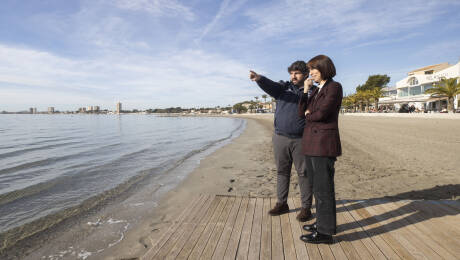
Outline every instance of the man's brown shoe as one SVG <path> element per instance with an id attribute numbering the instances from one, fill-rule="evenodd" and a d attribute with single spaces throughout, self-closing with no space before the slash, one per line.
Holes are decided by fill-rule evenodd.
<path id="1" fill-rule="evenodd" d="M 289 211 L 289 207 L 287 203 L 281 203 L 277 202 L 274 208 L 269 211 L 268 213 L 273 216 L 282 215 L 280 214 L 288 213 Z"/>
<path id="2" fill-rule="evenodd" d="M 311 219 L 312 215 L 311 210 L 306 208 L 301 208 L 300 212 L 297 216 L 296 219 L 301 222 L 305 222 Z"/>

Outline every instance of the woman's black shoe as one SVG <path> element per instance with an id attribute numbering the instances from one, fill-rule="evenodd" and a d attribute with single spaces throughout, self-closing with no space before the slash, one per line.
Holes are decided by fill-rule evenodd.
<path id="1" fill-rule="evenodd" d="M 322 234 L 317 232 L 318 231 L 314 231 L 313 233 L 306 235 L 299 236 L 301 237 L 299 238 L 303 241 L 307 243 L 318 244 L 331 244 L 333 243 L 333 239 L 331 235 Z"/>
<path id="2" fill-rule="evenodd" d="M 307 231 L 312 232 L 317 231 L 317 226 L 316 221 L 315 223 L 308 225 L 308 224 L 303 226 L 303 229 Z"/>

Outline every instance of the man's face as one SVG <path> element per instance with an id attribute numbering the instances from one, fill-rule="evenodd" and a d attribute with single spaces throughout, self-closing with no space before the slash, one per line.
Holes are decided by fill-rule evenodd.
<path id="1" fill-rule="evenodd" d="M 303 86 L 304 82 L 307 77 L 307 75 L 302 73 L 303 72 L 296 70 L 292 70 L 294 71 L 290 71 L 290 78 L 294 85 L 298 86 L 299 87 Z"/>

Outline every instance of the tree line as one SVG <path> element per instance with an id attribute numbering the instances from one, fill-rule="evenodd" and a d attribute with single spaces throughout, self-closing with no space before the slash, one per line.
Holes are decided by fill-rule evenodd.
<path id="1" fill-rule="evenodd" d="M 354 112 L 359 111 L 369 111 L 370 105 L 372 102 L 375 109 L 378 109 L 379 98 L 383 97 L 383 88 L 385 88 L 390 81 L 390 77 L 385 74 L 383 75 L 378 74 L 376 75 L 370 75 L 365 83 L 356 87 L 356 93 L 344 97 L 342 103 L 342 107 L 346 109 L 350 109 Z M 447 110 L 453 112 L 454 112 L 454 97 L 460 94 L 460 78 L 442 78 L 437 82 L 435 82 L 431 88 L 427 89 L 424 93 L 429 94 L 433 97 L 447 98 Z"/>
<path id="2" fill-rule="evenodd" d="M 383 88 L 385 88 L 390 81 L 390 77 L 386 75 L 376 74 L 378 75 L 370 75 L 365 83 L 356 87 L 356 93 L 349 95 L 344 97 L 342 103 L 342 107 L 348 109 L 352 109 L 354 112 L 358 110 L 361 111 L 368 111 L 371 103 L 373 102 L 376 109 L 378 108 L 378 104 L 379 98 L 383 97 Z"/>

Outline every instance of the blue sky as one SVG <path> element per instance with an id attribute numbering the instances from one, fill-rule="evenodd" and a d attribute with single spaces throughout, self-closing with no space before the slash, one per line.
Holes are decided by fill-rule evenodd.
<path id="1" fill-rule="evenodd" d="M 377 1 L 347 0 L 302 1 L 196 0 L 81 0 L 1 0 L 0 5 L 0 110 L 17 111 L 35 107 L 44 111 L 49 105 L 61 110 L 73 110 L 83 106 L 97 105 L 114 110 L 116 101 L 121 101 L 126 109 L 138 108 L 143 109 L 175 106 L 188 107 L 225 106 L 264 94 L 254 83 L 248 80 L 248 71 L 252 69 L 274 80 L 288 80 L 287 68 L 294 60 L 308 60 L 318 54 L 326 54 L 332 58 L 337 68 L 336 80 L 342 83 L 345 93 L 350 94 L 372 74 L 387 74 L 392 78 L 391 84 L 405 77 L 407 72 L 416 68 L 443 62 L 458 63 L 460 55 L 460 1 L 438 0 Z"/>

